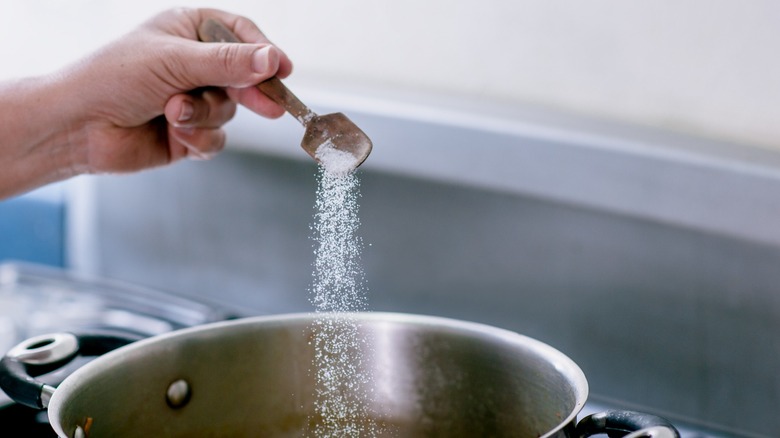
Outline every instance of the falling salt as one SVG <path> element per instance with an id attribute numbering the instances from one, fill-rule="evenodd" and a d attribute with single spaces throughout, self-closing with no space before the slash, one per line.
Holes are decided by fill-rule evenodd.
<path id="1" fill-rule="evenodd" d="M 316 156 L 320 163 L 313 230 L 315 242 L 315 260 L 310 299 L 317 314 L 314 326 L 313 344 L 315 349 L 313 372 L 316 383 L 316 392 L 314 396 L 315 413 L 310 419 L 311 435 L 318 437 L 377 437 L 380 429 L 371 421 L 370 408 L 371 377 L 366 370 L 367 356 L 370 351 L 368 340 L 361 333 L 360 324 L 350 315 L 366 309 L 364 275 L 360 259 L 362 242 L 357 232 L 360 224 L 358 214 L 359 180 L 353 171 L 356 166 L 355 159 L 351 154 L 336 149 L 329 141 L 318 148 Z"/>
<path id="2" fill-rule="evenodd" d="M 351 154 L 339 151 L 332 147 L 321 146 L 317 152 L 323 151 L 320 158 L 313 230 L 316 243 L 315 249 L 314 276 L 311 299 L 317 312 L 353 312 L 365 309 L 364 279 L 360 257 L 362 242 L 357 232 L 360 224 L 358 214 L 359 180 L 354 172 L 347 168 L 347 163 L 355 161 Z M 349 160 L 343 156 L 349 155 Z"/>

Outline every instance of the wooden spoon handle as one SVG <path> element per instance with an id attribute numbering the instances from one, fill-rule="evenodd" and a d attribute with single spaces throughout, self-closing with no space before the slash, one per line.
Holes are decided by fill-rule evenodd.
<path id="1" fill-rule="evenodd" d="M 275 76 L 257 84 L 257 88 L 281 106 L 299 121 L 304 127 L 317 115 L 304 104 Z M 206 42 L 219 42 L 240 43 L 241 41 L 225 26 L 220 22 L 214 19 L 207 19 L 199 26 L 198 33 L 200 40 Z"/>

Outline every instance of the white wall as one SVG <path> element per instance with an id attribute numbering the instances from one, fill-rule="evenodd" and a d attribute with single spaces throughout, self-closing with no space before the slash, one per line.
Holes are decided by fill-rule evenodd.
<path id="1" fill-rule="evenodd" d="M 214 5 L 252 17 L 293 59 L 297 70 L 291 84 L 300 79 L 335 80 L 408 90 L 456 94 L 481 101 L 529 102 L 591 115 L 661 127 L 748 144 L 780 148 L 780 2 L 772 0 L 587 0 L 496 0 L 492 1 L 460 0 L 254 0 L 192 1 L 154 0 L 34 0 L 27 2 L 0 0 L 0 78 L 49 71 L 129 29 L 158 10 L 177 5 Z"/>

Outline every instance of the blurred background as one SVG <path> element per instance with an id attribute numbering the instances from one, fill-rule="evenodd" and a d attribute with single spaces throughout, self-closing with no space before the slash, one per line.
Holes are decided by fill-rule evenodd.
<path id="1" fill-rule="evenodd" d="M 531 103 L 770 147 L 780 145 L 780 128 L 776 122 L 780 97 L 777 26 L 779 13 L 776 2 L 765 0 L 743 2 L 695 0 L 679 1 L 507 1 L 395 1 L 365 2 L 357 0 L 317 1 L 223 1 L 218 4 L 201 1 L 140 0 L 132 2 L 85 0 L 38 0 L 30 2 L 3 2 L 0 18 L 4 77 L 48 72 L 85 54 L 129 30 L 162 9 L 179 6 L 220 7 L 252 18 L 278 46 L 284 49 L 295 62 L 295 74 L 290 80 L 320 79 L 415 91 L 438 92 L 482 100 Z"/>
<path id="2" fill-rule="evenodd" d="M 41 0 L 0 3 L 0 79 L 43 74 L 76 60 L 170 6 L 216 6 L 251 18 L 293 59 L 295 71 L 285 83 L 318 113 L 344 111 L 374 140 L 374 151 L 361 170 L 361 220 L 370 309 L 450 316 L 505 327 L 541 339 L 572 357 L 586 371 L 594 400 L 656 412 L 727 435 L 773 436 L 780 427 L 780 335 L 780 34 L 780 3 L 769 0 L 616 1 L 357 1 L 156 1 Z M 309 311 L 308 292 L 313 258 L 311 234 L 316 168 L 298 146 L 303 131 L 290 116 L 270 122 L 241 110 L 228 128 L 228 151 L 208 163 L 189 162 L 133 175 L 82 177 L 0 203 L 0 260 L 20 260 L 137 284 L 196 299 L 217 300 L 261 313 Z"/>

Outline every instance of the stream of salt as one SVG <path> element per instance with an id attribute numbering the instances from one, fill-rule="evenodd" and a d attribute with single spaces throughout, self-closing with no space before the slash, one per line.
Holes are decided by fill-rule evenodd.
<path id="1" fill-rule="evenodd" d="M 361 260 L 362 241 L 357 233 L 360 223 L 358 215 L 359 181 L 353 170 L 355 166 L 353 155 L 338 150 L 326 142 L 317 151 L 317 157 L 320 162 L 313 229 L 315 244 L 315 258 L 310 300 L 317 314 L 312 342 L 315 349 L 313 372 L 316 383 L 315 414 L 310 420 L 312 435 L 318 437 L 375 437 L 378 433 L 370 418 L 371 377 L 366 371 L 364 364 L 371 347 L 361 334 L 359 323 L 349 314 L 366 310 L 366 291 Z"/>

